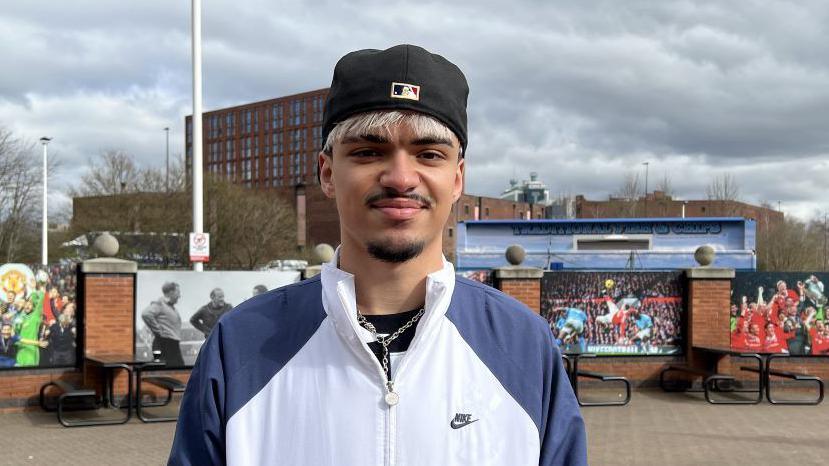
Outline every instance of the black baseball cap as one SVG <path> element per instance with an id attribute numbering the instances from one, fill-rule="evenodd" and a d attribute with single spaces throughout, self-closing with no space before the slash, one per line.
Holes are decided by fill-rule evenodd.
<path id="1" fill-rule="evenodd" d="M 322 129 L 323 143 L 336 124 L 355 114 L 379 110 L 409 110 L 432 116 L 447 126 L 458 138 L 465 155 L 467 143 L 467 119 L 466 108 L 469 89 L 465 77 L 458 67 L 441 56 L 414 45 L 398 45 L 385 50 L 368 49 L 351 52 L 340 59 L 335 67 L 331 86 L 325 104 Z"/>

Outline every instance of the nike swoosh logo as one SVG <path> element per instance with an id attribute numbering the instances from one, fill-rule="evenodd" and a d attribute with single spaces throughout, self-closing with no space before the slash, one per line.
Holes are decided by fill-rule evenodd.
<path id="1" fill-rule="evenodd" d="M 470 424 L 478 421 L 480 419 L 476 419 L 474 420 L 467 421 L 461 422 L 457 422 L 454 420 L 450 422 L 450 427 L 453 429 L 458 429 L 466 426 Z"/>

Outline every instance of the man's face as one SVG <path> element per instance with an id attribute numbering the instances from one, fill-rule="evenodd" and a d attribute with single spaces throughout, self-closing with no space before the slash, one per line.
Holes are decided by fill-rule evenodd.
<path id="1" fill-rule="evenodd" d="M 756 324 L 751 324 L 750 327 L 750 333 L 753 335 L 758 335 L 759 333 L 759 326 Z"/>
<path id="2" fill-rule="evenodd" d="M 219 290 L 215 290 L 213 293 L 211 298 L 213 306 L 217 307 L 225 305 L 224 304 L 224 299 L 225 299 L 223 291 Z"/>
<path id="3" fill-rule="evenodd" d="M 815 326 L 816 324 L 816 331 L 821 332 L 823 332 L 824 328 L 824 322 L 820 320 L 817 320 Z"/>
<path id="4" fill-rule="evenodd" d="M 3 324 L 5 325 L 2 325 L 2 329 L 0 334 L 3 338 L 7 339 L 11 337 L 11 335 L 12 329 L 10 325 L 6 324 Z"/>
<path id="5" fill-rule="evenodd" d="M 176 304 L 180 297 L 180 288 L 177 286 L 167 294 L 167 297 L 170 304 Z"/>
<path id="6" fill-rule="evenodd" d="M 787 286 L 785 282 L 782 281 L 777 284 L 777 288 L 778 292 L 782 294 L 787 292 Z"/>
<path id="7" fill-rule="evenodd" d="M 459 159 L 459 143 L 455 137 L 445 141 L 418 137 L 405 123 L 391 128 L 388 135 L 384 132 L 357 138 L 347 138 L 333 147 L 333 157 L 322 153 L 319 157 L 322 188 L 326 195 L 336 199 L 340 219 L 343 242 L 363 246 L 372 257 L 389 262 L 404 262 L 416 256 L 427 246 L 439 242 L 453 203 L 459 198 L 462 191 L 464 161 Z"/>

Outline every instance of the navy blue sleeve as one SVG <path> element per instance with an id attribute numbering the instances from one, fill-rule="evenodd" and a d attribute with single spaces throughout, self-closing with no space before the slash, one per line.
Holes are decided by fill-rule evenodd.
<path id="1" fill-rule="evenodd" d="M 185 466 L 196 465 L 225 465 L 225 424 L 224 409 L 226 397 L 223 366 L 221 355 L 222 325 L 217 325 L 203 345 L 191 374 L 181 403 L 174 441 L 167 465 Z"/>
<path id="2" fill-rule="evenodd" d="M 562 362 L 560 352 L 552 337 L 552 332 L 549 332 L 550 361 L 545 361 L 548 370 L 545 374 L 545 386 L 548 390 L 544 394 L 544 414 L 541 450 L 539 466 L 576 466 L 587 465 L 587 442 L 584 422 L 576 399 Z"/>
<path id="3" fill-rule="evenodd" d="M 560 352 L 547 322 L 523 304 L 501 292 L 458 276 L 447 317 L 452 321 L 464 339 L 515 400 L 528 414 L 538 429 L 541 447 L 539 466 L 576 466 L 587 465 L 585 426 L 573 391 L 562 362 Z"/>

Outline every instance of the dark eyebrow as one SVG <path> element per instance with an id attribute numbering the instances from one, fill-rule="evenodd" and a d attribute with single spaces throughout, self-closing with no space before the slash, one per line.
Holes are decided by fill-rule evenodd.
<path id="1" fill-rule="evenodd" d="M 419 146 L 432 145 L 445 145 L 453 147 L 453 143 L 450 139 L 434 137 L 425 137 L 413 140 L 410 144 Z"/>
<path id="2" fill-rule="evenodd" d="M 343 144 L 350 144 L 363 142 L 367 142 L 379 144 L 387 144 L 390 142 L 389 139 L 383 136 L 372 134 L 364 134 L 364 135 L 345 137 L 342 141 Z"/>

